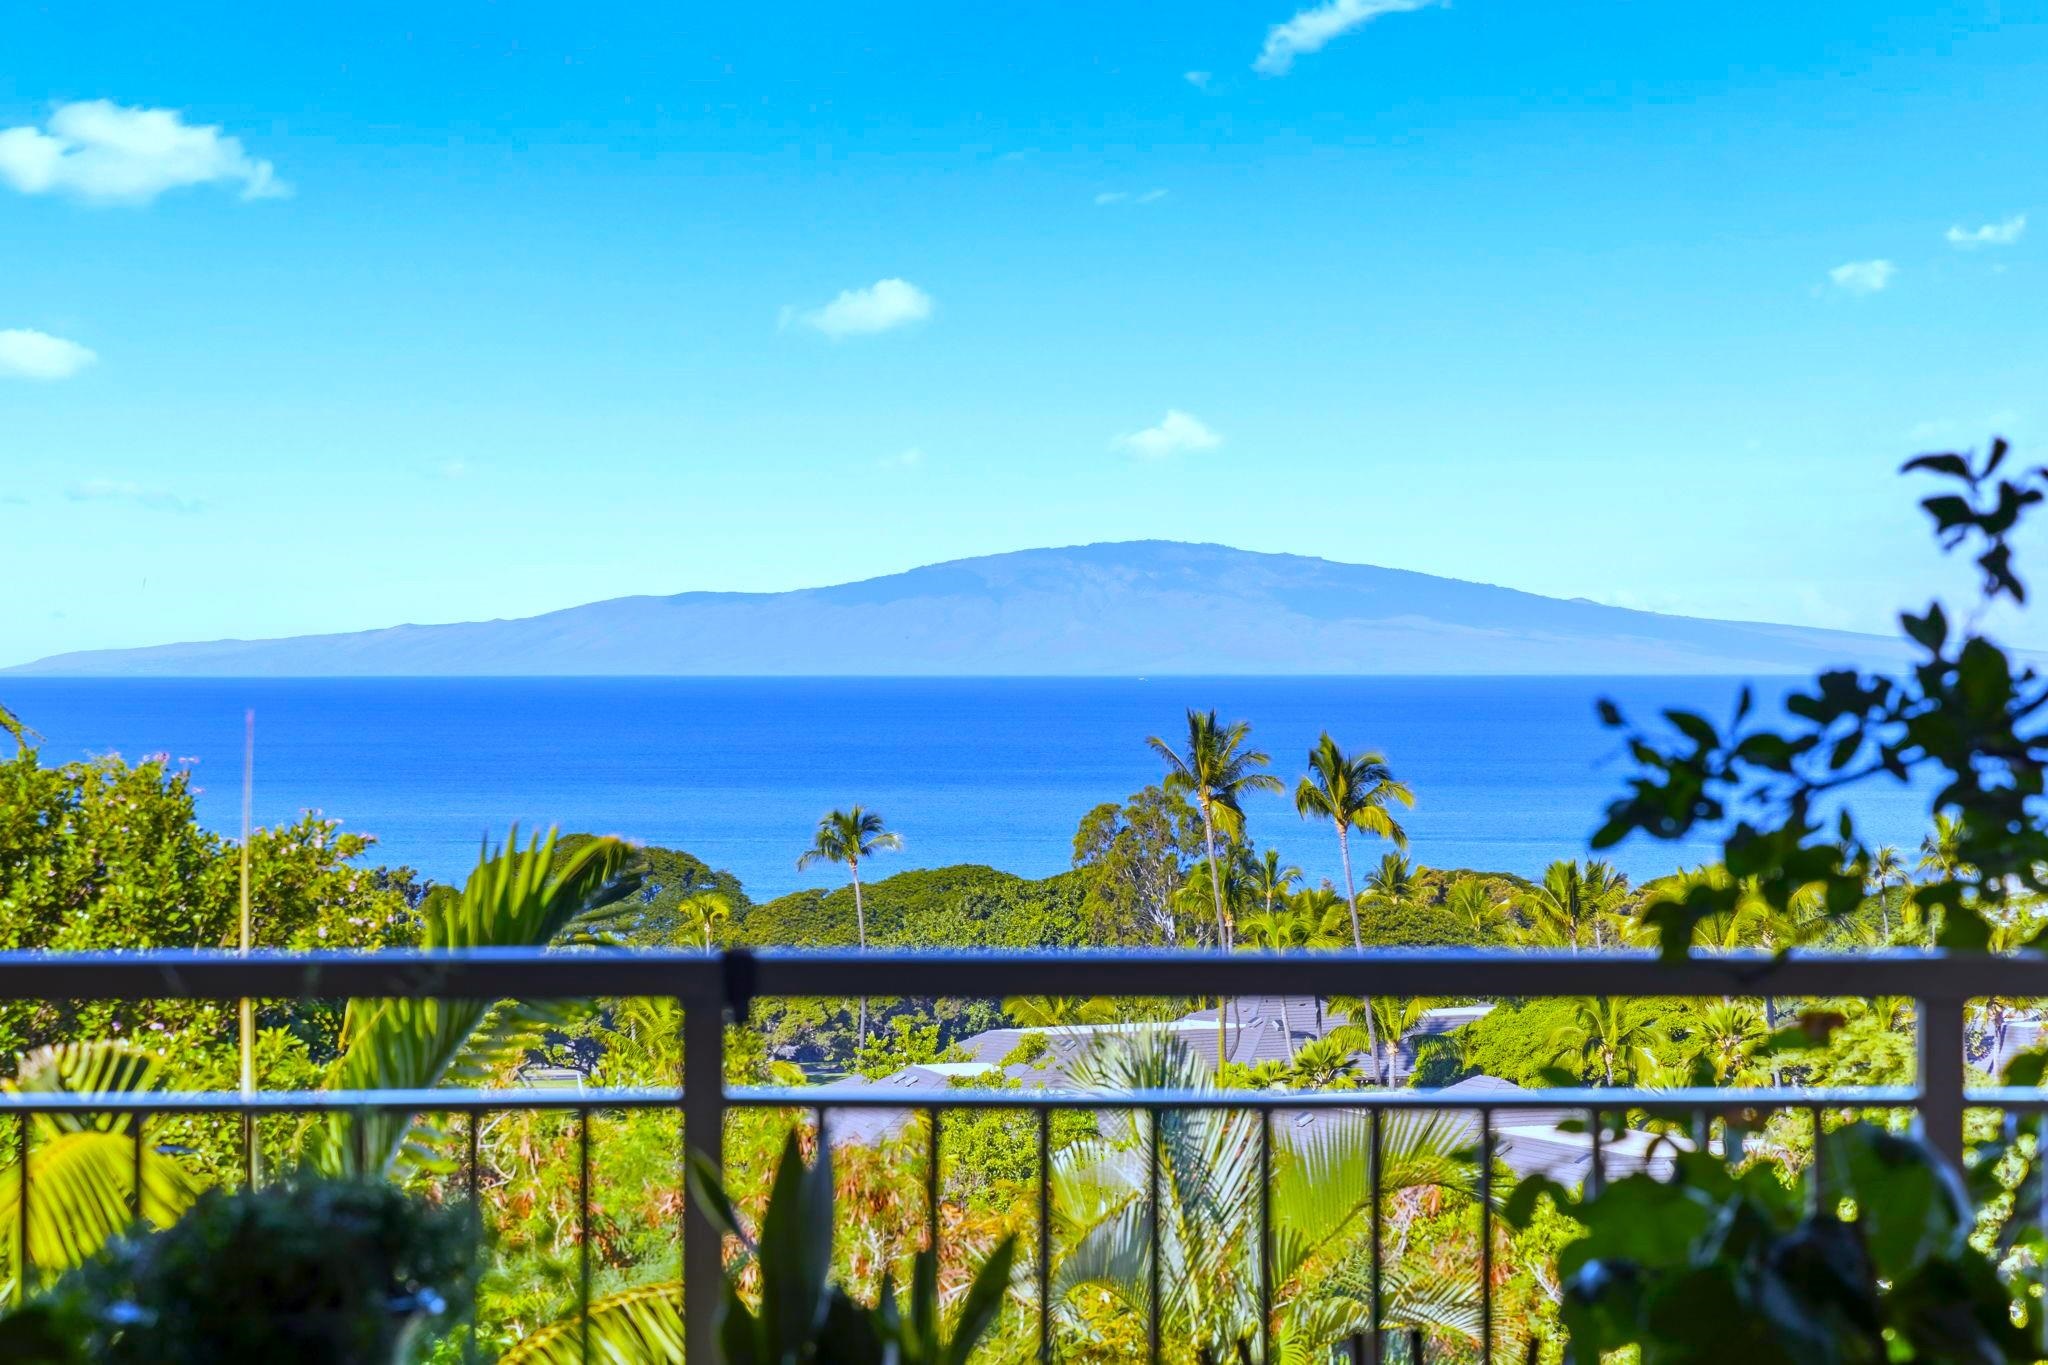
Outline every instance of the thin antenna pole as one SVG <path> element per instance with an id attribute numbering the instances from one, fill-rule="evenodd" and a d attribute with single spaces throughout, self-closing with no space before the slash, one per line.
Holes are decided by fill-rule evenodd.
<path id="1" fill-rule="evenodd" d="M 238 944 L 241 955 L 247 956 L 252 949 L 251 860 L 255 715 L 253 709 L 245 711 L 245 748 L 243 777 L 239 893 L 239 927 Z M 254 1001 L 244 996 L 239 1002 L 240 1089 L 245 1097 L 255 1094 L 254 1037 Z M 245 1109 L 242 1121 L 245 1169 L 248 1183 L 252 1188 L 260 1182 L 259 1155 L 252 1112 Z"/>

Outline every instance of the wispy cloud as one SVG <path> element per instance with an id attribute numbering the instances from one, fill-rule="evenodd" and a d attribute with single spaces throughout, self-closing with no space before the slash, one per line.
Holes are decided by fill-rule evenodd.
<path id="1" fill-rule="evenodd" d="M 920 447 L 911 447 L 881 458 L 878 463 L 885 469 L 908 470 L 922 466 L 927 458 L 925 453 Z"/>
<path id="2" fill-rule="evenodd" d="M 1288 73 L 1297 57 L 1318 51 L 1334 40 L 1384 15 L 1414 11 L 1436 5 L 1441 0 L 1329 0 L 1325 3 L 1298 11 L 1292 18 L 1271 28 L 1253 69 L 1263 75 L 1276 76 Z"/>
<path id="3" fill-rule="evenodd" d="M 1162 460 L 1179 454 L 1212 450 L 1222 445 L 1224 437 L 1190 414 L 1170 409 L 1158 425 L 1117 437 L 1111 448 L 1129 453 L 1141 459 Z"/>
<path id="4" fill-rule="evenodd" d="M 782 324 L 786 326 L 793 322 L 810 328 L 836 340 L 849 336 L 878 333 L 927 319 L 933 311 L 933 299 L 926 292 L 902 278 L 886 278 L 867 288 L 844 290 L 826 305 L 809 310 L 783 309 Z"/>
<path id="5" fill-rule="evenodd" d="M 41 128 L 25 125 L 0 130 L 0 180 L 25 194 L 60 193 L 91 202 L 144 204 L 173 188 L 211 184 L 238 185 L 244 200 L 287 197 L 293 188 L 278 177 L 271 162 L 249 156 L 239 139 L 225 135 L 219 126 L 186 124 L 177 110 L 122 107 L 104 99 L 59 105 Z"/>
<path id="6" fill-rule="evenodd" d="M 1854 295 L 1868 295 L 1884 290 L 1897 273 L 1897 266 L 1886 258 L 1843 263 L 1829 271 L 1829 280 L 1839 290 Z"/>
<path id="7" fill-rule="evenodd" d="M 71 377 L 96 362 L 96 353 L 83 345 L 39 331 L 28 329 L 0 330 L 0 377 L 45 381 L 54 381 Z"/>
<path id="8" fill-rule="evenodd" d="M 1159 188 L 1141 192 L 1117 191 L 1098 193 L 1093 200 L 1097 206 L 1107 206 L 1123 204 L 1145 205 L 1155 203 L 1168 197 L 1169 191 L 1163 188 Z"/>
<path id="9" fill-rule="evenodd" d="M 444 462 L 439 468 L 439 472 L 442 478 L 449 480 L 459 480 L 467 478 L 472 473 L 472 467 L 465 459 L 455 458 Z"/>
<path id="10" fill-rule="evenodd" d="M 64 495 L 72 501 L 108 501 L 132 503 L 153 510 L 189 513 L 199 511 L 203 504 L 162 489 L 147 487 L 132 481 L 96 478 L 70 485 Z"/>
<path id="11" fill-rule="evenodd" d="M 1205 91 L 1209 89 L 1213 79 L 1213 73 L 1205 70 L 1192 70 L 1184 73 L 1184 79 L 1196 88 Z"/>
<path id="12" fill-rule="evenodd" d="M 1959 249 L 1970 250 L 1988 246 L 2007 246 L 2015 244 L 2023 235 L 2027 221 L 2026 214 L 2016 214 L 1998 223 L 1986 224 L 1972 229 L 1957 225 L 1950 227 L 1944 237 L 1950 245 Z"/>

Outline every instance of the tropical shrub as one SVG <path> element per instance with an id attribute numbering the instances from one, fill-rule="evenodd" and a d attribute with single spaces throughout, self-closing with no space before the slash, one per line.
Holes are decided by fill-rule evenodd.
<path id="1" fill-rule="evenodd" d="M 1510 1221 L 1527 1226 L 1538 1200 L 1547 1196 L 1583 1228 L 1559 1253 L 1563 1322 L 1579 1359 L 1633 1347 L 1643 1365 L 1697 1365 L 1738 1360 L 1753 1365 L 2032 1361 L 2038 1353 L 2011 1313 L 2014 1295 L 1990 1258 L 1971 1244 L 1974 1216 L 1959 1178 L 1919 1141 L 1860 1123 L 1826 1135 L 1821 1144 L 1822 1186 L 1828 1197 L 1812 1203 L 1767 1162 L 1736 1173 L 1713 1152 L 1680 1152 L 1670 1181 L 1632 1174 L 1581 1200 L 1541 1177 L 1520 1183 L 1506 1211 Z"/>
<path id="2" fill-rule="evenodd" d="M 227 1361 L 278 1361 L 301 1365 L 375 1365 L 402 1360 L 434 1326 L 460 1320 L 468 1308 L 478 1246 L 473 1214 L 463 1206 L 434 1206 L 377 1182 L 297 1180 L 255 1191 L 208 1191 L 171 1228 L 117 1238 L 25 1309 L 0 1322 L 0 1357 L 50 1365 L 214 1365 Z"/>

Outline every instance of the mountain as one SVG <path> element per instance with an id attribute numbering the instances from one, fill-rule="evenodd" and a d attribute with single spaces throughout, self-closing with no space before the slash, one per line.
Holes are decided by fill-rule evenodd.
<path id="1" fill-rule="evenodd" d="M 700 592 L 619 598 L 527 618 L 249 641 L 231 640 L 61 654 L 6 671 L 50 675 L 352 676 L 369 675 L 954 675 L 1791 673 L 1827 664 L 1894 661 L 1904 655 L 1899 642 L 1844 632 L 1662 615 L 1398 570 L 1209 545 L 1150 541 L 1022 551 L 943 563 L 865 581 L 777 593 Z"/>

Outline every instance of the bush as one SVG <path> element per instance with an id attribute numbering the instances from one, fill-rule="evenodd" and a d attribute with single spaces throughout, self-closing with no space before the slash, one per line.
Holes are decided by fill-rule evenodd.
<path id="1" fill-rule="evenodd" d="M 299 1365 L 372 1365 L 404 1359 L 408 1348 L 433 1319 L 456 1320 L 468 1311 L 478 1255 L 475 1221 L 468 1209 L 429 1205 L 376 1182 L 309 1180 L 235 1193 L 212 1190 L 166 1231 L 118 1239 L 24 1310 L 0 1321 L 0 1358 L 57 1365 L 89 1361 L 118 1365 L 211 1365 L 231 1361 L 276 1361 Z"/>

